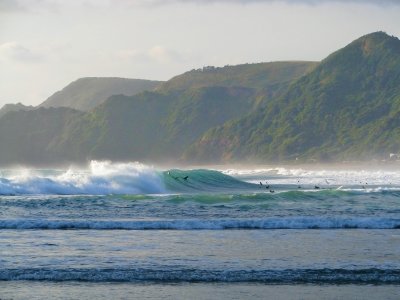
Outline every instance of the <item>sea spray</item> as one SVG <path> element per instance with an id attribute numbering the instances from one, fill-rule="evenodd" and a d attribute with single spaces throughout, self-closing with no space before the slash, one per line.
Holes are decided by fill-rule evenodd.
<path id="1" fill-rule="evenodd" d="M 62 195 L 91 194 L 95 195 L 104 194 L 148 194 L 165 193 L 165 188 L 161 173 L 153 168 L 139 163 L 112 163 L 108 161 L 92 161 L 87 170 L 77 170 L 71 168 L 64 172 L 60 171 L 52 174 L 31 170 L 26 170 L 20 174 L 13 174 L 6 178 L 0 178 L 0 194 L 6 195 L 19 194 L 54 194 Z"/>
<path id="2" fill-rule="evenodd" d="M 24 169 L 19 171 L 11 172 L 0 179 L 0 195 L 18 195 L 31 194 L 54 195 L 77 195 L 81 194 L 92 195 L 129 194 L 159 194 L 176 193 L 222 191 L 244 189 L 250 190 L 254 189 L 255 185 L 238 180 L 215 170 L 180 170 L 176 169 L 163 171 L 154 168 L 137 162 L 127 163 L 112 163 L 108 161 L 91 161 L 88 169 L 83 170 L 72 168 L 65 171 L 45 171 Z"/>
<path id="3" fill-rule="evenodd" d="M 356 170 L 351 168 L 347 169 L 313 168 L 276 167 L 264 168 L 260 167 L 260 168 L 251 169 L 241 168 L 235 169 L 231 168 L 227 169 L 219 169 L 223 173 L 244 180 L 256 183 L 259 178 L 267 178 L 270 183 L 289 184 L 317 184 L 327 186 L 345 186 L 354 185 L 367 187 L 371 185 L 400 186 L 400 173 L 396 170 L 383 168 L 374 170 L 362 169 Z"/>

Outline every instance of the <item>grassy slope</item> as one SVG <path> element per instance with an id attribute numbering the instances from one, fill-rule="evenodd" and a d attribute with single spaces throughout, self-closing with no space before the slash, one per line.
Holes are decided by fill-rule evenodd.
<path id="1" fill-rule="evenodd" d="M 87 111 L 106 101 L 111 95 L 120 94 L 131 96 L 147 90 L 153 90 L 162 83 L 160 81 L 154 81 L 137 79 L 115 78 L 101 78 L 90 77 L 86 78 L 81 78 L 73 82 L 60 91 L 56 92 L 40 105 L 43 107 L 69 107 L 78 110 Z"/>
<path id="2" fill-rule="evenodd" d="M 198 88 L 212 86 L 234 87 L 239 86 L 264 90 L 276 90 L 283 86 L 289 82 L 302 76 L 307 73 L 318 64 L 317 62 L 295 61 L 283 62 L 275 62 L 251 64 L 245 64 L 233 66 L 227 66 L 218 68 L 214 67 L 207 67 L 200 69 L 190 71 L 177 76 L 161 85 L 159 89 L 163 91 L 178 90 L 185 90 L 193 88 Z"/>

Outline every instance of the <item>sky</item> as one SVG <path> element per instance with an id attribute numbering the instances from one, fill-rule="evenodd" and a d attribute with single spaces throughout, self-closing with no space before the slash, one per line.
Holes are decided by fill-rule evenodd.
<path id="1" fill-rule="evenodd" d="M 71 82 L 82 77 L 120 77 L 165 80 L 189 70 L 211 65 L 218 66 L 285 60 L 307 60 L 318 61 L 362 35 L 377 31 L 383 31 L 400 38 L 400 0 L 194 0 L 0 0 L 0 107 L 7 103 L 21 102 L 27 105 L 37 105 Z"/>

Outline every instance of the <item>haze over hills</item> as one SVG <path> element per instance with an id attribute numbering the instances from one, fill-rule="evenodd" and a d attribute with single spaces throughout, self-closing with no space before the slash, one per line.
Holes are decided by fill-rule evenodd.
<path id="1" fill-rule="evenodd" d="M 112 97 L 104 103 L 75 122 L 65 127 L 61 135 L 50 144 L 51 148 L 62 157 L 67 157 L 73 161 L 82 159 L 82 153 L 86 153 L 86 159 L 139 160 L 160 161 L 168 159 L 177 159 L 186 147 L 195 141 L 200 135 L 213 126 L 221 125 L 228 120 L 239 117 L 251 110 L 255 102 L 254 92 L 250 89 L 240 88 L 210 87 L 190 90 L 180 93 L 163 94 L 151 92 L 129 97 L 120 95 Z"/>
<path id="2" fill-rule="evenodd" d="M 66 118 L 64 126 L 55 126 L 58 130 L 51 140 L 46 140 L 42 145 L 49 157 L 58 157 L 61 162 L 80 162 L 92 159 L 139 160 L 153 160 L 178 159 L 186 148 L 211 127 L 221 125 L 225 122 L 242 116 L 259 107 L 260 103 L 267 103 L 271 93 L 278 94 L 276 86 L 283 87 L 292 80 L 309 71 L 316 63 L 280 62 L 223 68 L 217 71 L 220 78 L 224 78 L 224 86 L 218 86 L 223 83 L 216 79 L 216 86 L 212 86 L 215 69 L 210 68 L 202 72 L 203 84 L 189 88 L 165 89 L 161 88 L 156 92 L 145 92 L 132 96 L 115 95 L 85 114 L 75 114 L 70 118 Z M 238 86 L 237 78 L 249 76 L 248 74 L 259 73 L 261 69 L 267 78 L 248 80 L 239 84 L 249 86 Z M 63 90 L 83 91 L 87 95 L 84 88 L 73 88 L 76 82 Z M 54 111 L 43 110 L 41 116 L 45 120 L 47 113 L 52 118 Z M 35 113 L 28 115 L 21 112 L 20 117 L 26 119 L 37 117 Z M 264 81 L 267 88 L 257 89 L 257 82 Z M 179 81 L 188 82 L 185 78 L 192 75 L 186 73 L 180 76 Z M 69 106 L 71 102 L 67 101 L 58 103 L 62 106 Z M 8 133 L 5 129 L 4 135 L 12 135 L 13 131 L 11 126 Z M 268 77 L 273 81 L 268 89 Z M 35 126 L 26 131 L 35 130 Z M 276 76 L 267 72 L 278 73 Z M 62 92 L 63 97 L 69 93 Z M 10 147 L 5 151 L 13 151 Z M 253 66 L 258 72 L 252 71 Z M 43 164 L 47 162 L 44 156 Z M 18 114 L 13 117 L 18 119 Z M 88 81 L 84 79 L 76 81 Z M 29 160 L 27 156 L 24 161 Z"/>
<path id="3" fill-rule="evenodd" d="M 28 106 L 22 104 L 22 103 L 19 103 L 15 104 L 5 104 L 0 110 L 0 118 L 7 113 L 11 111 L 17 111 L 21 110 L 25 111 L 34 109 L 34 106 Z"/>
<path id="4" fill-rule="evenodd" d="M 87 111 L 106 101 L 111 96 L 117 94 L 123 94 L 129 96 L 137 94 L 145 91 L 152 90 L 159 86 L 162 82 L 156 81 L 137 79 L 118 78 L 110 77 L 87 77 L 85 78 L 81 78 L 73 82 L 51 96 L 39 106 L 44 107 L 67 107 L 83 111 Z"/>
<path id="5" fill-rule="evenodd" d="M 52 152 L 48 151 L 47 147 L 52 139 L 60 133 L 62 129 L 74 117 L 84 114 L 82 112 L 68 108 L 61 108 L 41 108 L 26 111 L 22 110 L 9 112 L 0 118 L 0 165 L 7 165 L 23 164 L 30 165 L 39 165 L 45 162 L 49 164 L 57 164 L 59 158 L 54 156 Z"/>
<path id="6" fill-rule="evenodd" d="M 174 78 L 162 85 L 158 92 L 146 92 L 131 97 L 121 96 L 113 96 L 81 119 L 64 130 L 63 134 L 52 142 L 51 147 L 57 153 L 74 161 L 82 158 L 82 153 L 86 154 L 85 159 L 144 160 L 157 161 L 178 159 L 186 148 L 211 127 L 221 125 L 227 121 L 238 118 L 248 113 L 263 103 L 268 101 L 269 90 L 278 93 L 276 86 L 282 87 L 286 85 L 292 80 L 309 71 L 316 64 L 312 62 L 281 62 L 250 65 L 243 65 L 220 68 L 208 68 L 201 72 L 202 81 L 197 84 L 192 80 L 193 71 Z M 260 74 L 261 70 L 265 76 L 261 79 L 250 74 Z M 265 84 L 263 89 L 255 88 L 262 80 Z M 249 78 L 245 81 L 239 82 L 238 78 Z M 215 79 L 216 73 L 223 81 Z"/>
<path id="7" fill-rule="evenodd" d="M 315 160 L 320 161 L 379 158 L 400 152 L 400 41 L 382 32 L 376 32 L 362 37 L 327 57 L 321 63 L 307 62 L 283 62 L 229 66 L 218 68 L 209 67 L 184 73 L 164 83 L 147 81 L 149 91 L 143 91 L 131 96 L 115 95 L 104 101 L 104 96 L 111 93 L 107 86 L 118 86 L 113 79 L 105 84 L 111 78 L 81 79 L 76 81 L 44 102 L 41 106 L 60 106 L 52 109 L 41 107 L 35 110 L 7 112 L 0 119 L 0 164 L 37 164 L 83 162 L 93 159 L 134 160 L 149 162 L 176 161 L 196 162 L 273 161 Z M 93 108 L 88 107 L 100 103 Z"/>
<path id="8" fill-rule="evenodd" d="M 400 41 L 382 32 L 376 32 L 362 37 L 324 59 L 317 68 L 291 85 L 284 94 L 270 102 L 268 106 L 241 119 L 210 130 L 197 141 L 185 155 L 186 159 L 204 161 L 225 161 L 249 159 L 273 161 L 280 160 L 308 159 L 325 160 L 350 159 L 360 160 L 374 157 L 388 157 L 389 152 L 400 152 Z"/>

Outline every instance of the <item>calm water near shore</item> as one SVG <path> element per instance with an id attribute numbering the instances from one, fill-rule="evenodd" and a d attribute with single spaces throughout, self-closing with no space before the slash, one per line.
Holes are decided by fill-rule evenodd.
<path id="1" fill-rule="evenodd" d="M 52 282 L 0 282 L 0 289 L 4 300 L 12 299 L 16 300 L 25 299 L 80 299 L 84 300 L 97 299 L 113 299 L 117 300 L 128 299 L 217 299 L 275 299 L 279 300 L 304 299 L 374 299 L 397 300 L 399 297 L 400 285 L 386 285 L 382 286 L 370 285 L 315 285 L 311 284 L 295 285 L 270 285 L 250 283 L 175 283 L 163 284 L 141 283 L 111 283 L 69 282 L 56 283 Z"/>

